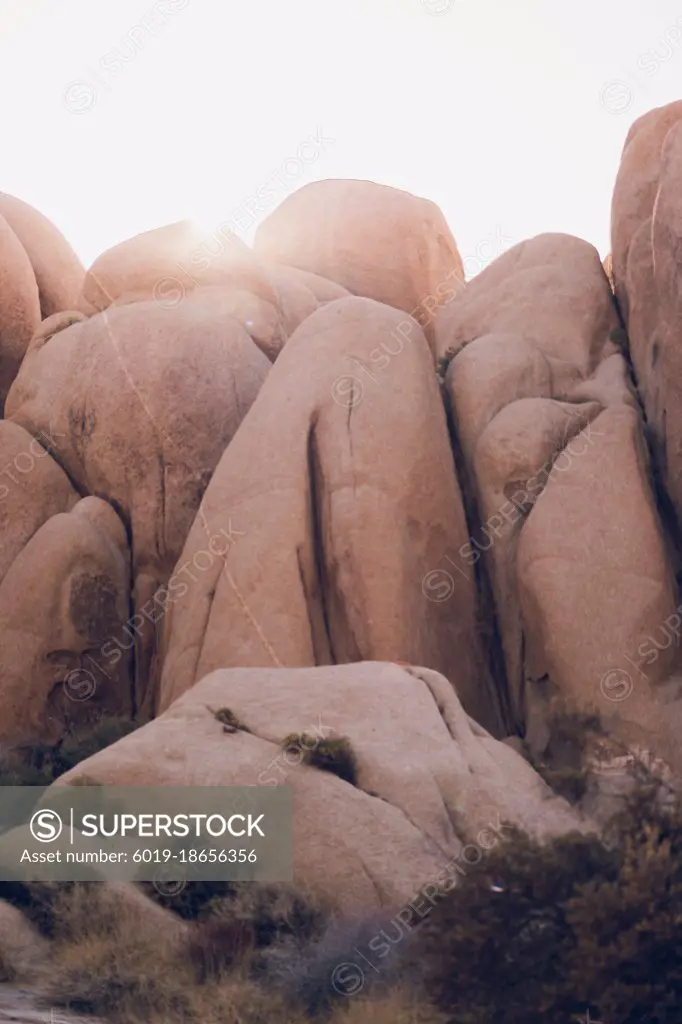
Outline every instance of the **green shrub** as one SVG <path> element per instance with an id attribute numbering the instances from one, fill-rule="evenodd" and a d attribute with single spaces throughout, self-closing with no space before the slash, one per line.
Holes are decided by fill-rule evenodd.
<path id="1" fill-rule="evenodd" d="M 214 920 L 220 919 L 249 924 L 253 932 L 253 944 L 255 948 L 266 948 L 290 938 L 300 943 L 311 941 L 322 932 L 328 918 L 328 912 L 319 902 L 293 886 L 282 883 L 247 883 L 234 883 L 234 892 L 228 897 L 217 897 L 210 901 L 206 908 L 206 914 Z"/>
<path id="2" fill-rule="evenodd" d="M 282 743 L 282 748 L 285 752 L 300 754 L 302 763 L 336 775 L 343 780 L 357 786 L 357 761 L 349 739 L 345 737 L 331 737 L 320 739 L 313 738 L 306 734 L 289 734 Z"/>
<path id="3" fill-rule="evenodd" d="M 520 838 L 485 857 L 453 892 L 443 897 L 423 926 L 420 949 L 424 956 L 427 988 L 441 1008 L 462 1024 L 547 1024 L 570 1024 L 589 1011 L 593 1020 L 616 1024 L 672 1024 L 679 1021 L 682 1004 L 682 814 L 644 793 L 641 799 L 630 804 L 614 826 L 611 838 L 618 836 L 618 842 L 576 834 L 542 845 Z"/>

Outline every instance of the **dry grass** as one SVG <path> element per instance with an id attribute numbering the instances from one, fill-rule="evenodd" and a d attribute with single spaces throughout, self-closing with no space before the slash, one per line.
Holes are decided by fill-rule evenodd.
<path id="1" fill-rule="evenodd" d="M 41 991 L 44 1004 L 76 1013 L 91 1014 L 116 1024 L 336 1024 L 443 1024 L 447 1020 L 425 1004 L 416 992 L 384 990 L 331 1001 L 316 1014 L 304 995 L 253 972 L 254 964 L 265 950 L 294 942 L 288 953 L 296 958 L 296 933 L 305 933 L 315 947 L 319 909 L 287 886 L 276 899 L 275 886 L 245 887 L 237 899 L 216 899 L 210 913 L 196 921 L 178 923 L 177 930 L 161 928 L 153 917 L 145 924 L 134 901 L 117 903 L 118 911 L 113 916 L 111 896 L 105 900 L 97 886 L 75 886 L 58 896 L 51 906 L 58 938 L 51 944 L 52 954 Z M 321 983 L 329 986 L 329 973 L 324 965 Z"/>
<path id="2" fill-rule="evenodd" d="M 153 923 L 142 929 L 136 914 L 123 912 L 116 920 L 93 913 L 92 898 L 77 891 L 64 899 L 57 911 L 61 925 L 46 980 L 42 988 L 42 999 L 46 1005 L 99 1016 L 116 1024 L 250 1024 L 265 1024 L 277 1020 L 288 1020 L 282 1000 L 253 983 L 235 961 L 229 974 L 221 972 L 209 983 L 202 983 L 208 972 L 198 972 L 196 959 L 188 954 L 188 934 L 195 938 L 193 930 L 164 933 Z"/>
<path id="3" fill-rule="evenodd" d="M 397 991 L 377 999 L 349 999 L 348 1005 L 338 1008 L 327 1020 L 329 1024 L 371 1024 L 449 1024 L 453 1017 L 445 1015 L 425 1003 L 422 997 L 406 992 Z"/>
<path id="4" fill-rule="evenodd" d="M 152 905 L 154 912 L 145 919 L 136 900 L 118 900 L 95 885 L 73 887 L 54 897 L 51 906 L 54 940 L 40 995 L 45 1005 L 97 1016 L 117 1024 L 272 1024 L 276 1021 L 304 1024 L 309 1018 L 285 1001 L 285 996 L 257 983 L 249 974 L 252 960 L 261 946 L 305 925 L 306 901 L 283 887 L 282 895 L 275 900 L 274 887 L 245 887 L 241 899 L 215 901 L 214 912 L 199 920 L 188 923 Z M 318 912 L 311 908 L 312 922 Z M 231 904 L 235 913 L 226 913 Z"/>

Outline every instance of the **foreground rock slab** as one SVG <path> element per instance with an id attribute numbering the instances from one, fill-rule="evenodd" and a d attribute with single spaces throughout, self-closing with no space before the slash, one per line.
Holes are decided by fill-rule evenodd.
<path id="1" fill-rule="evenodd" d="M 104 785 L 284 785 L 292 787 L 294 800 L 294 879 L 343 909 L 369 911 L 409 900 L 423 884 L 437 881 L 469 843 L 484 851 L 504 840 L 512 823 L 541 838 L 588 826 L 564 800 L 554 795 L 526 761 L 509 746 L 494 739 L 465 713 L 448 680 L 432 670 L 366 661 L 362 664 L 302 669 L 240 669 L 215 671 L 199 682 L 157 719 L 78 765 L 54 784 L 61 787 L 82 773 Z M 283 740 L 292 733 L 308 735 L 315 745 L 330 737 L 347 737 L 357 760 L 356 785 L 302 761 L 302 756 L 281 749 Z M 243 727 L 227 733 L 215 712 L 228 708 Z"/>

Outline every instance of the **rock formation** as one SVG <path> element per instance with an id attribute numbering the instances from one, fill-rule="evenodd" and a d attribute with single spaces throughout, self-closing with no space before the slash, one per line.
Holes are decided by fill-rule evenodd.
<path id="1" fill-rule="evenodd" d="M 164 624 L 168 640 L 159 700 L 164 708 L 207 673 L 227 666 L 318 665 L 381 659 L 427 664 L 450 677 L 468 711 L 500 735 L 503 727 L 499 701 L 485 670 L 476 631 L 474 581 L 463 575 L 455 578 L 450 602 L 431 601 L 423 581 L 466 541 L 467 528 L 429 349 L 420 327 L 413 321 L 411 336 L 399 334 L 404 319 L 397 310 L 365 298 L 338 299 L 310 316 L 294 334 L 274 366 L 252 410 L 216 470 L 179 563 L 193 565 L 221 531 L 235 542 L 170 605 Z"/>
<path id="2" fill-rule="evenodd" d="M 253 249 L 226 231 L 207 235 L 185 221 L 145 233 L 107 250 L 86 272 L 56 228 L 20 200 L 0 194 L 0 748 L 18 757 L 33 746 L 54 745 L 106 714 L 136 720 L 142 727 L 77 767 L 103 784 L 264 785 L 286 735 L 323 725 L 352 744 L 359 772 L 355 784 L 305 763 L 283 769 L 296 794 L 296 877 L 350 908 L 394 905 L 439 873 L 494 822 L 507 821 L 541 837 L 592 826 L 585 813 L 552 793 L 536 771 L 559 757 L 566 719 L 588 722 L 621 752 L 644 751 L 674 779 L 682 772 L 679 584 L 682 548 L 682 396 L 679 382 L 682 102 L 645 114 L 629 131 L 614 193 L 612 251 L 605 262 L 587 241 L 565 234 L 542 234 L 508 250 L 466 285 L 454 238 L 436 205 L 399 190 L 364 181 L 316 181 L 288 197 L 259 227 Z M 209 709 L 228 706 L 248 728 L 224 729 Z"/>

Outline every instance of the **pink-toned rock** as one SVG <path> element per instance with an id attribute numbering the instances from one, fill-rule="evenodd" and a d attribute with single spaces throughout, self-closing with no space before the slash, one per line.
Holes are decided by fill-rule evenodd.
<path id="1" fill-rule="evenodd" d="M 105 309 L 117 300 L 152 299 L 165 309 L 175 309 L 191 293 L 200 287 L 221 286 L 246 290 L 267 301 L 276 303 L 275 293 L 266 273 L 249 248 L 233 234 L 222 239 L 213 238 L 186 220 L 142 233 L 115 246 L 99 256 L 87 272 L 79 308 L 88 314 Z"/>
<path id="2" fill-rule="evenodd" d="M 288 338 L 301 323 L 317 309 L 320 304 L 315 294 L 304 280 L 295 277 L 292 273 L 291 268 L 280 267 L 276 264 L 268 264 L 267 269 L 268 275 L 275 289 L 277 297 L 277 304 L 281 315 L 284 332 Z"/>
<path id="3" fill-rule="evenodd" d="M 0 423 L 0 584 L 16 557 L 43 524 L 55 514 L 70 511 L 79 499 L 67 476 L 50 455 L 46 446 L 55 443 L 48 437 L 43 437 L 43 444 L 21 427 L 3 419 Z"/>
<path id="4" fill-rule="evenodd" d="M 510 403 L 487 426 L 477 442 L 472 467 L 477 489 L 482 526 L 471 535 L 469 558 L 477 561 L 483 553 L 496 604 L 501 643 L 505 661 L 507 686 L 515 725 L 522 733 L 527 719 L 524 697 L 524 653 L 528 642 L 524 635 L 518 599 L 518 582 L 515 567 L 515 552 L 528 515 L 554 472 L 560 471 L 556 454 L 560 452 L 569 461 L 580 456 L 585 446 L 584 441 L 574 450 L 570 442 L 602 409 L 596 402 L 574 405 L 541 398 L 526 398 Z"/>
<path id="5" fill-rule="evenodd" d="M 611 227 L 612 269 L 616 293 L 623 316 L 629 320 L 629 290 L 625 286 L 630 248 L 635 236 L 652 214 L 659 185 L 663 144 L 668 133 L 682 118 L 682 100 L 649 111 L 636 120 L 631 127 L 624 144 L 620 165 L 614 189 L 611 211 Z"/>
<path id="6" fill-rule="evenodd" d="M 465 713 L 449 681 L 435 671 L 365 661 L 359 664 L 307 668 L 239 668 L 217 671 L 200 680 L 157 719 L 85 761 L 59 779 L 56 786 L 66 785 L 80 772 L 105 785 L 290 786 L 293 792 L 294 880 L 343 910 L 366 912 L 405 903 L 427 881 L 446 884 L 466 843 L 478 843 L 484 850 L 503 845 L 512 823 L 541 838 L 588 826 L 563 800 L 553 795 L 520 754 L 489 735 Z M 349 740 L 357 765 L 356 785 L 301 761 L 302 756 L 281 749 L 284 738 L 292 734 L 303 735 L 309 750 L 327 737 L 344 736 Z M 227 734 L 214 710 L 228 707 L 245 728 Z"/>
<path id="7" fill-rule="evenodd" d="M 38 288 L 30 261 L 21 243 L 4 218 L 0 215 L 0 416 L 9 389 L 15 377 L 32 336 L 40 322 L 40 306 Z"/>
<path id="8" fill-rule="evenodd" d="M 103 712 L 126 716 L 134 709 L 127 648 L 132 646 L 122 630 L 129 617 L 129 556 L 124 528 L 112 508 L 95 496 L 80 500 L 70 512 L 57 514 L 41 526 L 13 561 L 0 584 L 0 740 L 4 750 L 58 742 L 67 727 L 77 725 Z M 122 649 L 116 662 L 106 658 L 105 645 L 116 638 Z"/>
<path id="9" fill-rule="evenodd" d="M 276 265 L 278 277 L 283 281 L 290 281 L 306 287 L 314 296 L 320 305 L 341 298 L 347 297 L 351 294 L 346 288 L 334 281 L 316 274 L 281 264 L 267 264 L 270 273 Z"/>
<path id="10" fill-rule="evenodd" d="M 525 690 L 531 743 L 542 744 L 544 732 L 539 723 L 551 719 L 552 705 L 557 696 L 585 713 L 599 713 L 609 733 L 629 745 L 637 743 L 682 769 L 677 736 L 682 725 L 682 701 L 667 702 L 662 687 L 674 666 L 677 644 L 665 639 L 663 627 L 675 614 L 675 588 L 651 489 L 639 413 L 627 405 L 613 405 L 592 421 L 592 442 L 580 456 L 568 461 L 563 472 L 552 473 L 520 536 L 516 558 L 525 638 Z"/>
<path id="11" fill-rule="evenodd" d="M 679 352 L 679 337 L 682 326 L 680 247 L 682 243 L 682 204 L 679 187 L 682 170 L 682 105 L 681 101 L 651 111 L 633 125 L 625 145 L 614 191 L 612 207 L 612 233 L 613 263 L 617 297 L 626 320 L 630 354 L 640 395 L 643 401 L 657 470 L 672 507 L 670 527 L 678 548 L 682 542 L 682 391 L 680 384 L 682 362 Z"/>
<path id="12" fill-rule="evenodd" d="M 41 314 L 43 319 L 61 311 L 74 309 L 77 305 L 85 277 L 85 269 L 75 252 L 58 228 L 40 212 L 21 200 L 5 193 L 0 193 L 0 215 L 5 219 L 20 241 L 30 260 L 39 290 Z"/>
<path id="13" fill-rule="evenodd" d="M 160 704 L 164 709 L 210 670 L 232 666 L 298 666 L 384 659 L 425 664 L 446 674 L 469 712 L 496 732 L 503 732 L 497 695 L 487 678 L 477 638 L 475 583 L 468 575 L 448 571 L 468 533 L 430 352 L 416 322 L 406 344 L 397 332 L 404 319 L 400 312 L 367 299 L 351 298 L 331 302 L 305 320 L 283 350 L 249 414 L 217 468 L 178 565 L 191 564 L 221 528 L 235 538 L 223 560 L 208 568 L 186 594 L 170 604 L 164 626 L 167 636 Z M 437 578 L 447 586 L 444 595 L 432 587 Z M 378 371 L 374 354 L 381 353 L 387 362 Z"/>
<path id="14" fill-rule="evenodd" d="M 136 621 L 140 639 L 136 665 L 139 687 L 146 687 L 155 634 L 154 624 L 164 611 L 152 602 L 159 584 L 166 582 L 180 554 L 211 475 L 266 377 L 271 365 L 236 319 L 230 316 L 229 296 L 220 289 L 201 289 L 175 309 L 164 309 L 152 301 L 114 307 L 89 319 L 63 327 L 71 315 L 58 315 L 35 337 L 7 403 L 7 415 L 35 436 L 52 431 L 55 457 L 83 493 L 102 496 L 118 510 L 130 532 Z"/>
<path id="15" fill-rule="evenodd" d="M 641 415 L 624 354 L 625 346 L 611 290 L 596 250 L 581 240 L 554 234 L 524 242 L 495 261 L 438 314 L 437 349 L 452 358 L 444 378 L 461 455 L 461 473 L 469 499 L 470 537 L 459 553 L 462 569 L 477 568 L 484 595 L 489 594 L 485 621 L 494 616 L 501 649 L 496 679 L 508 702 L 513 729 L 525 737 L 535 758 L 545 756 L 554 741 L 556 718 L 568 708 L 584 715 L 598 714 L 614 742 L 646 742 L 647 748 L 661 755 L 667 739 L 657 740 L 657 722 L 669 700 L 675 703 L 676 642 L 656 663 L 656 685 L 645 700 L 640 696 L 621 714 L 645 724 L 645 735 L 627 731 L 614 711 L 620 698 L 607 691 L 609 664 L 623 667 L 628 642 L 637 647 L 656 624 L 675 614 L 673 568 L 653 494 Z M 674 295 L 673 282 L 668 280 L 666 294 Z"/>
<path id="16" fill-rule="evenodd" d="M 254 245 L 255 252 L 265 259 L 289 265 L 337 282 L 354 295 L 365 296 L 412 314 L 426 330 L 429 337 L 435 309 L 458 289 L 464 281 L 463 265 L 454 239 L 440 210 L 435 204 L 400 190 L 368 181 L 350 180 L 326 180 L 310 183 L 288 197 L 257 229 Z"/>
<path id="17" fill-rule="evenodd" d="M 514 246 L 482 271 L 438 313 L 435 331 L 437 355 L 455 354 L 472 341 L 488 334 L 508 333 L 520 336 L 547 356 L 574 367 L 583 379 L 591 375 L 604 354 L 614 351 L 613 346 L 609 349 L 609 335 L 619 324 L 612 293 L 597 250 L 582 239 L 563 234 L 544 234 Z"/>

